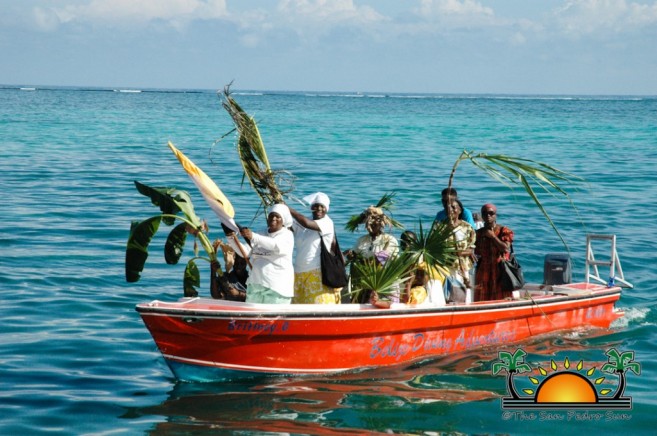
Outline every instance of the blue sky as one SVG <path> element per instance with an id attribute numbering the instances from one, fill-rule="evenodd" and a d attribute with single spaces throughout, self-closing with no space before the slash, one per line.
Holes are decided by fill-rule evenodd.
<path id="1" fill-rule="evenodd" d="M 624 94 L 657 95 L 657 1 L 623 0 L 413 0 L 270 0 L 0 0 L 0 85 L 48 85 L 153 88 L 193 88 L 218 89 L 234 79 L 234 89 L 309 91 L 547 94 Z"/>

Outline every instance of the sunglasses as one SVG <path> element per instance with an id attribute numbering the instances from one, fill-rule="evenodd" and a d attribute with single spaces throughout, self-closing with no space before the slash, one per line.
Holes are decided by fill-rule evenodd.
<path id="1" fill-rule="evenodd" d="M 487 211 L 483 212 L 483 215 L 486 216 L 491 216 L 496 215 L 496 212 L 492 211 Z"/>

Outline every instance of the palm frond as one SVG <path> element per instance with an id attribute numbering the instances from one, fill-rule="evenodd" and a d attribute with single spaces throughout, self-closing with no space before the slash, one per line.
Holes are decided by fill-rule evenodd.
<path id="1" fill-rule="evenodd" d="M 451 227 L 446 222 L 438 222 L 431 226 L 429 230 L 425 231 L 420 220 L 417 234 L 417 238 L 408 240 L 406 244 L 405 252 L 412 256 L 416 264 L 423 262 L 426 266 L 430 274 L 437 271 L 444 275 L 448 274 L 448 266 L 454 263 L 457 258 L 455 245 Z"/>
<path id="2" fill-rule="evenodd" d="M 391 226 L 397 228 L 402 229 L 405 227 L 401 223 L 392 217 L 392 211 L 394 208 L 394 201 L 395 191 L 390 193 L 385 193 L 377 203 L 375 207 L 380 208 L 387 212 L 386 216 Z M 346 230 L 353 233 L 358 229 L 358 226 L 364 222 L 365 216 L 364 212 L 358 215 L 352 215 L 347 222 L 345 226 Z"/>
<path id="3" fill-rule="evenodd" d="M 237 133 L 237 151 L 246 177 L 262 201 L 265 208 L 276 203 L 282 202 L 284 192 L 279 188 L 277 180 L 281 175 L 272 170 L 256 121 L 234 100 L 230 93 L 230 84 L 224 88 L 222 105 L 231 117 L 236 127 Z"/>
<path id="4" fill-rule="evenodd" d="M 393 209 L 394 205 L 394 198 L 396 194 L 395 192 L 390 192 L 392 193 L 385 193 L 381 198 L 376 205 L 376 207 L 382 208 L 382 209 L 390 211 Z"/>
<path id="5" fill-rule="evenodd" d="M 508 187 L 521 186 L 537 206 L 550 225 L 555 231 L 566 248 L 569 247 L 539 199 L 535 187 L 554 196 L 559 194 L 567 198 L 573 208 L 578 211 L 568 193 L 556 182 L 574 183 L 583 182 L 583 178 L 560 170 L 544 163 L 528 159 L 496 154 L 476 153 L 464 150 L 455 163 L 451 172 L 448 185 L 451 188 L 456 169 L 461 161 L 468 160 L 475 166 L 494 179 Z"/>
<path id="6" fill-rule="evenodd" d="M 410 279 L 410 267 L 414 261 L 413 257 L 401 252 L 400 255 L 392 257 L 382 266 L 373 258 L 352 264 L 357 271 L 358 281 L 352 285 L 352 293 L 358 293 L 362 291 L 374 290 L 381 295 L 387 295 L 399 289 L 400 284 Z"/>

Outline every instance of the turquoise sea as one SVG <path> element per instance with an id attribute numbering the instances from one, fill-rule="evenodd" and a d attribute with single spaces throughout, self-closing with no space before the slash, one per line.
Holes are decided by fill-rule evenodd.
<path id="1" fill-rule="evenodd" d="M 104 435 L 131 434 L 532 434 L 653 434 L 657 409 L 657 313 L 657 249 L 657 97 L 345 94 L 325 93 L 235 92 L 234 97 L 257 119 L 273 168 L 292 172 L 298 198 L 320 189 L 332 198 L 330 214 L 338 227 L 387 192 L 396 191 L 395 217 L 411 229 L 430 221 L 440 205 L 439 194 L 460 151 L 500 153 L 541 161 L 584 178 L 586 183 L 564 185 L 576 209 L 564 197 L 538 194 L 570 246 L 575 280 L 583 280 L 586 232 L 615 234 L 625 277 L 636 286 L 625 291 L 618 305 L 627 314 L 609 330 L 563 332 L 502 348 L 509 351 L 523 347 L 531 364 L 568 361 L 601 368 L 609 348 L 634 352 L 642 374 L 628 373 L 625 394 L 633 398 L 633 410 L 599 415 L 585 413 L 511 414 L 501 409 L 501 398 L 507 394 L 504 374 L 493 375 L 491 368 L 501 349 L 488 348 L 392 368 L 327 377 L 269 378 L 237 383 L 196 384 L 176 383 L 134 308 L 137 303 L 156 299 L 171 300 L 182 296 L 183 265 L 166 266 L 161 253 L 164 237 L 156 237 L 141 282 L 129 285 L 124 278 L 124 249 L 131 221 L 150 217 L 157 210 L 135 190 L 133 180 L 155 186 L 175 186 L 191 192 L 199 215 L 209 220 L 211 237 L 222 237 L 218 222 L 165 144 L 171 140 L 215 180 L 235 205 L 239 222 L 257 227 L 264 225 L 255 194 L 242 181 L 232 135 L 214 143 L 233 127 L 214 90 L 147 90 L 137 93 L 114 92 L 110 89 L 43 88 L 29 91 L 7 86 L 0 88 L 0 184 L 4 198 L 0 234 L 0 434 Z M 542 281 L 544 254 L 566 250 L 524 191 L 503 186 L 464 161 L 457 170 L 455 184 L 466 207 L 477 210 L 485 201 L 497 203 L 500 223 L 510 226 L 516 234 L 515 249 L 530 281 Z M 359 235 L 340 231 L 341 245 L 346 249 Z"/>

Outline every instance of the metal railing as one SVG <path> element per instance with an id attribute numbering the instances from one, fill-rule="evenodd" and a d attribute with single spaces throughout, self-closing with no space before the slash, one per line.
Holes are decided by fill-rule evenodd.
<path id="1" fill-rule="evenodd" d="M 587 243 L 586 268 L 585 275 L 587 284 L 592 279 L 608 286 L 608 287 L 617 286 L 633 288 L 632 284 L 625 280 L 623 273 L 621 264 L 616 249 L 616 235 L 605 235 L 587 234 Z M 602 261 L 595 259 L 592 247 L 592 240 L 609 240 L 611 244 L 610 259 Z M 598 266 L 609 266 L 609 275 L 607 279 L 601 278 Z"/>

